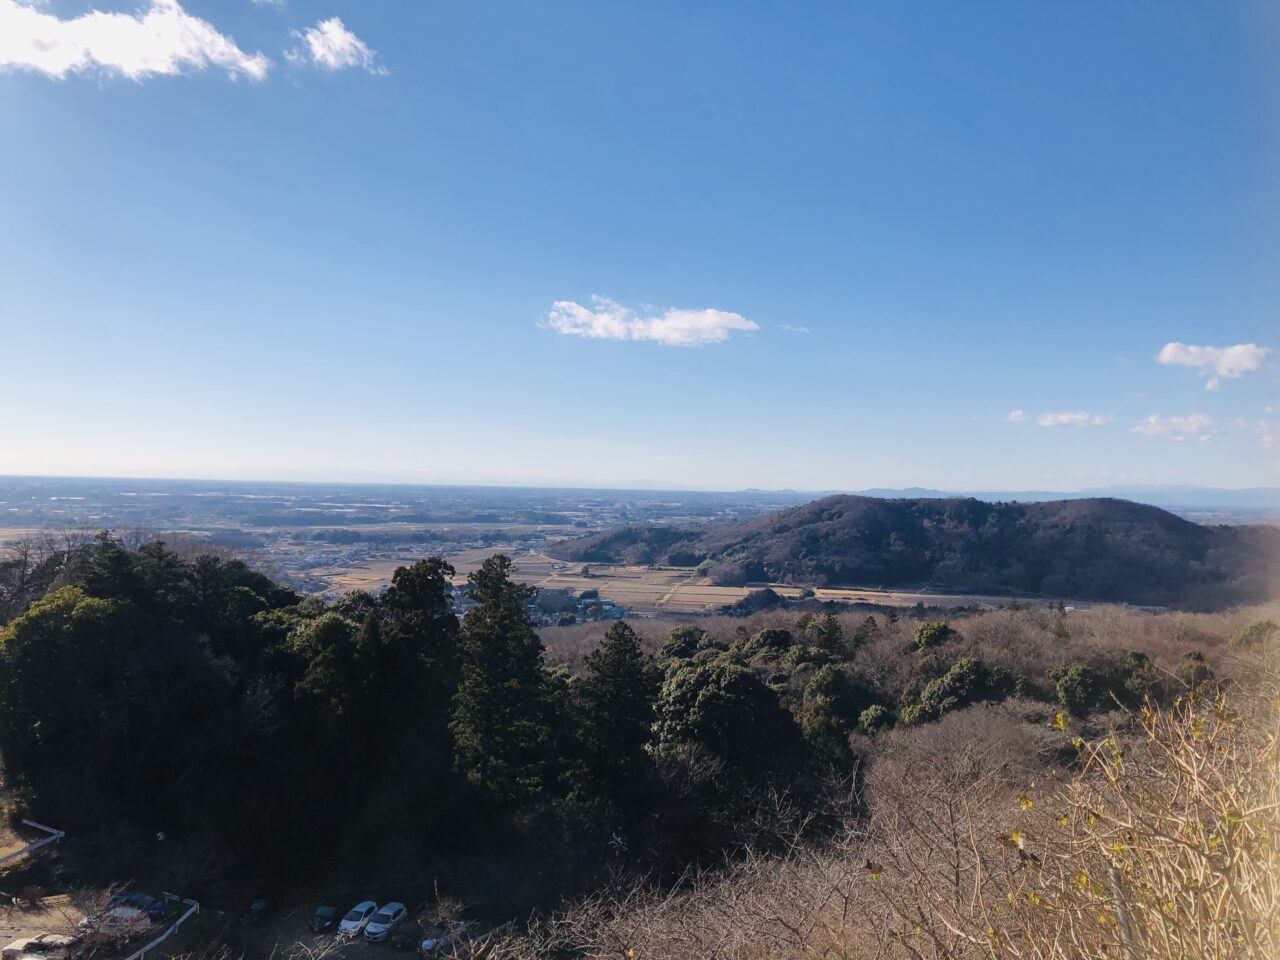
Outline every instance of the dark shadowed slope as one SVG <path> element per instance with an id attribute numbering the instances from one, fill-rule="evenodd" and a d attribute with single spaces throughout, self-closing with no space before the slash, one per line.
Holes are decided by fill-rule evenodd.
<path id="1" fill-rule="evenodd" d="M 1203 527 L 1156 508 L 1116 499 L 1080 499 L 1031 503 L 988 503 L 972 499 L 884 499 L 856 496 L 834 496 L 730 526 L 686 533 L 665 528 L 629 528 L 605 532 L 558 545 L 552 553 L 570 561 L 693 564 L 708 562 L 710 575 L 719 582 L 781 581 L 819 585 L 926 586 L 949 591 L 1007 593 L 1208 608 L 1274 597 L 1280 580 L 1280 527 Z"/>

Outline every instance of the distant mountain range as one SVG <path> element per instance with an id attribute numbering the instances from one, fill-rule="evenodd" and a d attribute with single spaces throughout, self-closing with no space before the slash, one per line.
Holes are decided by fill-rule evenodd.
<path id="1" fill-rule="evenodd" d="M 927 488 L 877 488 L 855 491 L 854 495 L 884 498 L 920 498 L 936 499 L 968 497 L 989 502 L 1036 502 L 1073 499 L 1112 498 L 1128 500 L 1174 510 L 1280 512 L 1280 487 L 1224 488 L 1176 485 L 1114 486 L 1090 488 L 1076 492 L 1046 491 L 945 491 Z"/>
<path id="2" fill-rule="evenodd" d="M 1280 595 L 1280 527 L 1263 525 L 1209 526 L 1196 524 L 1157 507 L 1114 498 L 1088 498 L 992 503 L 972 498 L 916 497 L 906 498 L 836 495 L 736 524 L 689 530 L 661 526 L 625 527 L 559 543 L 548 552 L 567 561 L 593 563 L 665 563 L 680 566 L 706 565 L 708 576 L 720 583 L 787 582 L 801 584 L 934 588 L 941 591 L 1117 601 L 1205 609 L 1266 600 Z"/>

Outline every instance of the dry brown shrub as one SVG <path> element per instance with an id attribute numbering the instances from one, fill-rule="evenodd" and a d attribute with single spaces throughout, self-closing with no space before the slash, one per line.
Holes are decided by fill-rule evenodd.
<path id="1" fill-rule="evenodd" d="M 1268 960 L 1280 954 L 1280 701 L 1274 678 L 1259 678 L 1220 697 L 1185 699 L 1166 711 L 1149 707 L 1128 719 L 1132 730 L 1078 743 L 1080 767 L 1070 775 L 1027 777 L 1034 753 L 1071 734 L 1064 717 L 1053 718 L 1052 733 L 1017 731 L 994 707 L 965 712 L 935 726 L 895 736 L 870 776 L 871 814 L 824 845 L 795 844 L 783 857 L 764 857 L 749 851 L 722 872 L 698 875 L 665 890 L 643 883 L 620 884 L 545 922 L 517 947 L 525 955 L 707 960 L 711 958 L 833 957 L 992 958 L 1159 960 Z"/>

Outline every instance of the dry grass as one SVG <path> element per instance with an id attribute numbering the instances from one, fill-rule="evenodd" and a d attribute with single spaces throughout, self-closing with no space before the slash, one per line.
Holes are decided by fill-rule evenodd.
<path id="1" fill-rule="evenodd" d="M 871 814 L 825 845 L 796 844 L 785 857 L 764 857 L 747 850 L 732 867 L 663 889 L 642 883 L 621 883 L 549 920 L 518 948 L 523 954 L 682 960 L 717 958 L 851 958 L 1115 960 L 1272 960 L 1280 950 L 1280 688 L 1254 659 L 1252 684 L 1127 716 L 1113 731 L 1091 740 L 1076 739 L 1065 717 L 1033 729 L 989 706 L 954 715 L 935 726 L 898 734 L 867 777 Z M 1046 775 L 1042 762 L 1074 739 L 1079 763 L 1072 771 Z"/>

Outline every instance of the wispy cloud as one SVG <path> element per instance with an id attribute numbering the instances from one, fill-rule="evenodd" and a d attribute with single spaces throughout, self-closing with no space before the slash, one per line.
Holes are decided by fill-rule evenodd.
<path id="1" fill-rule="evenodd" d="M 1084 411 L 1073 411 L 1071 412 L 1050 412 L 1042 414 L 1037 418 L 1037 423 L 1042 427 L 1076 427 L 1101 426 L 1109 421 L 1109 417 L 1097 415 L 1092 415 Z"/>
<path id="2" fill-rule="evenodd" d="M 1257 423 L 1255 431 L 1258 436 L 1261 446 L 1269 448 L 1280 446 L 1280 421 L 1272 421 L 1262 420 Z"/>
<path id="3" fill-rule="evenodd" d="M 670 346 L 694 346 L 724 342 L 732 333 L 759 330 L 759 325 L 737 313 L 715 309 L 666 309 L 654 315 L 642 316 L 606 297 L 592 296 L 590 308 L 573 301 L 555 301 L 546 315 L 545 325 L 558 333 L 596 339 L 651 341 Z"/>
<path id="4" fill-rule="evenodd" d="M 1170 342 L 1163 347 L 1156 358 L 1160 364 L 1186 366 L 1198 369 L 1201 376 L 1210 376 L 1205 386 L 1209 391 L 1218 389 L 1221 379 L 1238 379 L 1247 373 L 1258 370 L 1272 351 L 1268 348 L 1251 343 L 1222 347 L 1190 345 L 1178 342 Z"/>
<path id="5" fill-rule="evenodd" d="M 1023 422 L 1027 419 L 1025 412 L 1021 409 L 1013 409 L 1003 418 L 1007 422 L 1016 423 Z"/>
<path id="6" fill-rule="evenodd" d="M 1204 414 L 1194 414 L 1187 416 L 1177 416 L 1163 417 L 1153 414 L 1134 427 L 1133 431 L 1144 435 L 1181 441 L 1192 440 L 1203 442 L 1222 432 L 1210 417 Z"/>
<path id="7" fill-rule="evenodd" d="M 134 13 L 92 11 L 66 20 L 18 0 L 0 0 L 0 68 L 30 70 L 56 78 L 85 73 L 114 73 L 139 81 L 155 75 L 172 75 L 216 66 L 231 75 L 262 79 L 270 69 L 270 60 L 260 52 L 249 54 L 205 20 L 188 14 L 177 0 L 152 0 L 144 10 Z"/>
<path id="8" fill-rule="evenodd" d="M 780 329 L 786 332 L 805 334 L 809 334 L 811 331 L 807 326 L 799 325 L 781 324 Z"/>
<path id="9" fill-rule="evenodd" d="M 377 64 L 375 52 L 363 41 L 347 28 L 341 19 L 337 16 L 321 21 L 303 31 L 294 31 L 294 36 L 304 42 L 305 48 L 294 48 L 285 55 L 293 63 L 308 61 L 323 69 L 333 71 L 355 68 L 361 68 L 371 73 L 383 75 L 387 73 L 386 69 Z"/>

